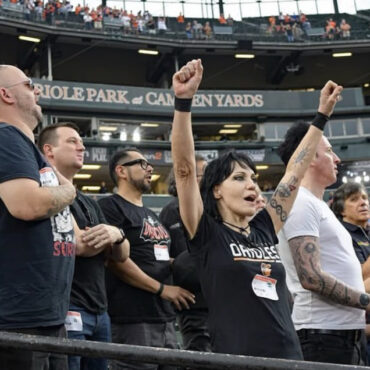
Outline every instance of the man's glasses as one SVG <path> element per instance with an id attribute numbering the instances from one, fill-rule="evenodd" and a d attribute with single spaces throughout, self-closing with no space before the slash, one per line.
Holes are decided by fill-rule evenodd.
<path id="1" fill-rule="evenodd" d="M 23 84 L 27 86 L 32 90 L 36 89 L 35 88 L 34 82 L 33 82 L 31 78 L 27 78 L 29 79 L 10 85 L 9 85 L 3 88 L 10 88 L 18 85 Z"/>
<path id="2" fill-rule="evenodd" d="M 153 167 L 154 166 L 145 160 L 143 159 L 136 159 L 122 164 L 120 165 L 122 166 L 133 166 L 137 164 L 141 164 L 140 165 L 143 170 L 147 170 L 148 166 L 149 166 Z"/>

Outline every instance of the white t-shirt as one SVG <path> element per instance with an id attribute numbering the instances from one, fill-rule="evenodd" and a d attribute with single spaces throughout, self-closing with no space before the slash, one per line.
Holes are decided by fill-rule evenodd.
<path id="1" fill-rule="evenodd" d="M 361 329 L 365 328 L 365 310 L 337 304 L 315 293 L 303 288 L 299 280 L 288 243 L 290 239 L 300 236 L 311 236 L 318 237 L 318 242 L 320 246 L 320 258 L 322 270 L 330 274 L 358 291 L 365 292 L 362 276 L 361 266 L 353 249 L 351 236 L 337 219 L 326 203 L 319 199 L 304 187 L 300 187 L 296 200 L 283 229 L 279 233 L 279 252 L 287 274 L 287 284 L 294 300 L 292 317 L 296 330 L 306 328 L 340 330 Z"/>

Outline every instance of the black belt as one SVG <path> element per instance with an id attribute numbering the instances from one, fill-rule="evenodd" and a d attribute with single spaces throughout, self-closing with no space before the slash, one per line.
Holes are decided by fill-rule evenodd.
<path id="1" fill-rule="evenodd" d="M 340 330 L 320 329 L 302 329 L 297 331 L 298 337 L 301 338 L 305 338 L 311 335 L 317 335 L 315 334 L 324 335 L 332 335 L 342 337 L 348 340 L 350 340 L 354 342 L 358 342 L 360 339 L 364 331 L 360 329 L 354 330 Z"/>

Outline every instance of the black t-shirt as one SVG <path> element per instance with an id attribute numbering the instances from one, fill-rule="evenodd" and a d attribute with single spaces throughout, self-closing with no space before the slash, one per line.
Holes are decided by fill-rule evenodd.
<path id="1" fill-rule="evenodd" d="M 12 216 L 0 198 L 0 329 L 43 327 L 57 325 L 64 323 L 68 308 L 75 257 L 75 245 L 72 221 L 69 206 L 53 217 L 35 221 L 23 221 Z M 42 186 L 58 186 L 58 178 L 32 141 L 19 130 L 13 126 L 0 123 L 0 183 L 19 178 L 26 178 L 35 180 Z"/>
<path id="2" fill-rule="evenodd" d="M 190 253 L 196 259 L 200 272 L 200 278 L 203 292 L 207 301 L 209 312 L 209 328 L 211 336 L 212 347 L 215 352 L 266 357 L 294 359 L 302 359 L 302 355 L 299 342 L 291 319 L 288 295 L 285 279 L 285 270 L 281 262 L 276 246 L 277 240 L 271 219 L 266 210 L 261 210 L 250 223 L 251 232 L 248 238 L 236 232 L 204 213 L 200 221 L 197 232 L 193 239 L 189 241 Z M 268 295 L 263 297 L 264 292 Z"/>
<path id="3" fill-rule="evenodd" d="M 369 230 L 366 230 L 356 225 L 342 221 L 343 225 L 350 234 L 352 238 L 353 246 L 356 254 L 361 264 L 365 263 L 370 254 L 370 234 Z"/>
<path id="4" fill-rule="evenodd" d="M 176 197 L 169 202 L 162 210 L 159 217 L 163 225 L 166 227 L 170 234 L 171 238 L 171 257 L 175 259 L 172 265 L 173 279 L 174 284 L 186 289 L 194 294 L 196 303 L 194 304 L 189 303 L 191 308 L 202 309 L 206 309 L 206 304 L 201 289 L 198 272 L 193 259 L 190 255 L 187 246 L 187 238 L 183 224 L 180 215 L 178 198 Z"/>
<path id="5" fill-rule="evenodd" d="M 346 222 L 342 220 L 343 225 L 350 234 L 352 239 L 354 249 L 357 257 L 361 264 L 364 264 L 370 256 L 370 231 L 353 224 Z M 370 325 L 370 314 L 368 311 L 366 314 L 366 323 Z"/>
<path id="6" fill-rule="evenodd" d="M 71 305 L 83 308 L 90 312 L 97 314 L 101 314 L 107 310 L 107 302 L 105 284 L 105 251 L 102 252 L 92 257 L 76 257 L 74 274 L 73 278 L 70 303 Z M 71 206 L 71 210 L 80 229 L 84 229 L 90 227 L 100 224 L 108 224 L 97 202 L 78 191 L 75 201 Z"/>
<path id="7" fill-rule="evenodd" d="M 170 260 L 169 259 L 170 235 L 160 222 L 156 214 L 146 207 L 138 207 L 116 194 L 99 200 L 99 204 L 104 213 L 107 220 L 110 224 L 123 229 L 130 244 L 130 258 L 147 274 L 158 281 L 168 285 L 172 283 Z M 172 321 L 175 317 L 174 310 L 170 302 L 154 294 L 132 286 L 125 283 L 107 269 L 106 279 L 108 302 L 108 311 L 113 322 L 120 323 L 128 323 L 147 322 L 151 323 Z"/>

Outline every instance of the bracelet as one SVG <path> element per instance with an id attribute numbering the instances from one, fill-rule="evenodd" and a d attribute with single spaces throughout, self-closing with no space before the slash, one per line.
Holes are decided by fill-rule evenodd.
<path id="1" fill-rule="evenodd" d="M 177 98 L 175 95 L 175 100 L 174 107 L 175 105 L 175 110 L 182 112 L 189 112 L 191 111 L 192 99 L 187 99 Z"/>
<path id="2" fill-rule="evenodd" d="M 162 293 L 164 289 L 164 284 L 162 283 L 160 283 L 160 286 L 158 290 L 155 294 L 158 296 L 160 296 Z"/>
<path id="3" fill-rule="evenodd" d="M 329 119 L 329 117 L 319 112 L 317 112 L 316 115 L 311 124 L 322 131 L 323 131 L 326 124 Z"/>

